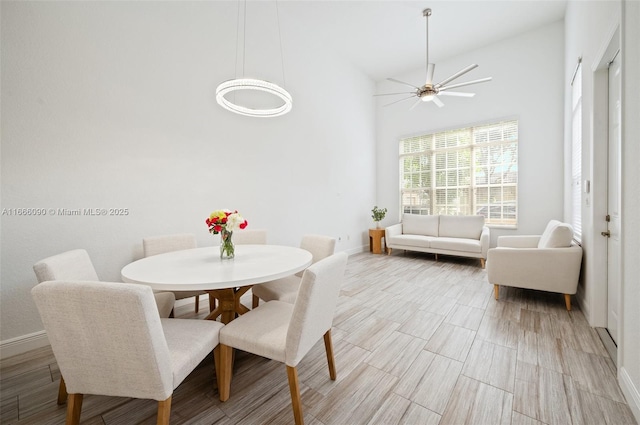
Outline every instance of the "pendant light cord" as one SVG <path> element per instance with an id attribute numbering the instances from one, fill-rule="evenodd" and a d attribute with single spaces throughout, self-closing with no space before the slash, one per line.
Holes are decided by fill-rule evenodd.
<path id="1" fill-rule="evenodd" d="M 286 79 L 285 81 L 284 63 L 283 52 L 282 41 L 280 23 L 278 2 L 279 1 L 275 0 L 276 12 L 277 23 L 279 40 L 280 45 L 281 59 L 282 78 L 283 82 L 283 86 L 286 87 Z"/>
<path id="2" fill-rule="evenodd" d="M 427 76 L 428 78 L 429 66 L 429 17 L 431 13 L 431 9 L 424 9 L 423 13 L 426 19 L 426 68 Z"/>
<path id="3" fill-rule="evenodd" d="M 243 54 L 242 73 L 242 78 L 246 77 L 245 76 L 245 68 L 246 48 L 246 0 L 244 0 L 244 6 L 243 21 L 244 19 L 243 26 Z"/>
<path id="4" fill-rule="evenodd" d="M 218 85 L 216 89 L 216 100 L 219 105 L 232 112 L 242 115 L 253 117 L 276 117 L 288 113 L 292 108 L 292 96 L 283 88 L 274 83 L 268 81 L 252 78 L 245 78 L 246 52 L 246 34 L 247 12 L 246 14 L 247 0 L 243 1 L 243 22 L 242 69 L 242 77 L 238 79 L 238 71 L 239 63 L 238 58 L 240 47 L 239 39 L 240 33 L 240 0 L 237 0 L 238 7 L 237 12 L 236 47 L 235 62 L 235 79 L 226 81 Z M 236 91 L 264 92 L 276 97 L 282 101 L 281 105 L 275 107 L 259 108 L 253 108 L 236 103 Z M 276 14 L 278 29 L 279 44 L 281 52 L 281 63 L 283 84 L 285 78 L 281 31 L 280 27 L 279 10 L 277 0 L 275 0 L 276 6 Z M 233 96 L 233 101 L 228 98 L 227 96 Z"/>

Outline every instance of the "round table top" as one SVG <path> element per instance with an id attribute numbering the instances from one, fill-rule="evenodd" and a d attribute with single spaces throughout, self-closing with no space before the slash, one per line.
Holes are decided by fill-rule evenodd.
<path id="1" fill-rule="evenodd" d="M 245 286 L 261 283 L 292 275 L 308 267 L 312 262 L 312 253 L 299 248 L 275 245 L 235 245 L 235 259 L 221 260 L 218 246 L 175 251 L 144 258 L 127 265 L 121 271 L 123 282 L 145 284 L 157 290 L 177 291 L 188 290 L 211 290 Z"/>

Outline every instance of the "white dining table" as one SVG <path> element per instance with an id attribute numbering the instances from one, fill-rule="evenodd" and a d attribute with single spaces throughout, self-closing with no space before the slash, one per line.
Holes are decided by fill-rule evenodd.
<path id="1" fill-rule="evenodd" d="M 245 314 L 249 309 L 240 302 L 240 297 L 254 285 L 292 275 L 308 267 L 312 262 L 312 254 L 308 251 L 294 247 L 275 245 L 235 245 L 235 258 L 221 260 L 218 246 L 175 251 L 143 258 L 126 265 L 121 271 L 123 282 L 143 284 L 160 291 L 184 291 L 201 290 L 206 291 L 214 298 L 218 300 L 218 305 L 206 318 L 213 320 L 220 316 L 223 323 L 229 323 L 238 314 Z"/>

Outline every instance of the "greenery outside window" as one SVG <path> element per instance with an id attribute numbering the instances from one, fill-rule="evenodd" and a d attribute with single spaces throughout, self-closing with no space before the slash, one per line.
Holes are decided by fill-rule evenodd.
<path id="1" fill-rule="evenodd" d="M 515 226 L 517 222 L 518 144 L 518 120 L 510 120 L 495 123 L 411 137 L 399 141 L 401 211 L 405 213 L 432 215 L 484 215 L 487 224 Z"/>

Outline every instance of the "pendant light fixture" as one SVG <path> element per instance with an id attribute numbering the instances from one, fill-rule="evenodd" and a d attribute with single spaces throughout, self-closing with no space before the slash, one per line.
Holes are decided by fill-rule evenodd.
<path id="1" fill-rule="evenodd" d="M 216 92 L 216 101 L 224 108 L 232 112 L 242 115 L 254 117 L 274 117 L 286 114 L 292 109 L 292 98 L 288 91 L 276 84 L 265 80 L 244 77 L 244 68 L 246 49 L 246 0 L 245 0 L 243 12 L 245 25 L 243 27 L 244 35 L 242 52 L 242 78 L 236 78 L 232 80 L 225 81 L 218 85 Z M 239 91 L 250 91 L 266 93 L 276 97 L 283 103 L 278 106 L 269 108 L 254 108 L 236 103 L 235 96 L 233 101 L 229 99 L 229 95 Z M 284 66 L 282 57 L 282 42 L 280 29 L 278 5 L 276 0 L 275 5 L 282 67 L 282 79 L 284 84 Z M 238 28 L 239 26 L 240 14 L 238 9 Z"/>

